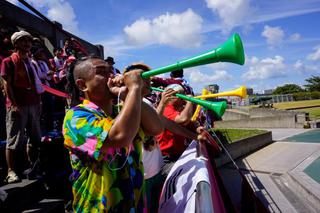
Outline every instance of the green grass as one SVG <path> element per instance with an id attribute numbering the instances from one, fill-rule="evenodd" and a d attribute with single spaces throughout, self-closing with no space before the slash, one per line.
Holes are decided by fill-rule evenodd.
<path id="1" fill-rule="evenodd" d="M 274 108 L 281 109 L 295 108 L 304 107 L 310 107 L 320 105 L 320 99 L 316 99 L 318 100 L 314 100 L 298 101 L 290 102 L 274 103 L 273 106 Z"/>
<path id="2" fill-rule="evenodd" d="M 313 120 L 319 118 L 320 118 L 320 107 L 316 107 L 312 108 L 309 108 L 296 110 L 296 111 L 307 112 L 309 113 L 309 116 L 311 120 Z"/>
<path id="3" fill-rule="evenodd" d="M 259 135 L 267 132 L 266 130 L 250 129 L 213 129 L 218 136 L 220 140 L 225 140 L 225 142 L 233 143 L 234 142 L 239 140 L 257 135 Z"/>
<path id="4" fill-rule="evenodd" d="M 320 105 L 320 100 L 318 99 L 316 100 L 299 101 L 291 102 L 286 102 L 273 104 L 273 107 L 279 109 L 286 109 L 304 107 L 309 107 L 316 106 L 312 108 L 296 109 L 296 111 L 307 112 L 308 112 L 311 120 L 315 119 L 320 118 L 320 107 L 315 107 Z"/>

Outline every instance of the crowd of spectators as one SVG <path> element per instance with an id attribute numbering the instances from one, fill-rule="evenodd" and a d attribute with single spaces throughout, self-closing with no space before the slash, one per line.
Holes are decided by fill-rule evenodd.
<path id="1" fill-rule="evenodd" d="M 64 98 L 44 91 L 43 85 L 57 90 L 61 92 L 65 92 L 67 83 L 67 74 L 69 65 L 79 58 L 87 54 L 83 47 L 73 37 L 66 40 L 63 48 L 55 48 L 52 55 L 45 45 L 41 37 L 35 37 L 26 31 L 20 30 L 14 27 L 1 26 L 0 33 L 0 65 L 1 69 L 0 84 L 0 112 L 1 116 L 0 127 L 1 127 L 0 140 L 7 142 L 6 155 L 8 170 L 7 182 L 12 183 L 20 180 L 19 176 L 24 174 L 31 178 L 37 176 L 36 171 L 39 170 L 37 163 L 37 159 L 39 155 L 39 150 L 38 145 L 43 135 L 51 131 L 61 132 L 62 123 L 65 113 L 65 109 L 69 107 L 70 103 Z M 23 168 L 15 162 L 17 152 L 26 149 L 30 165 L 24 166 L 28 169 Z M 22 145 L 27 141 L 27 149 Z"/>
<path id="2" fill-rule="evenodd" d="M 1 135 L 1 140 L 7 140 L 6 155 L 8 170 L 7 183 L 12 183 L 20 181 L 20 176 L 25 175 L 29 178 L 36 178 L 41 176 L 41 165 L 39 161 L 41 136 L 46 132 L 53 131 L 64 132 L 65 145 L 70 151 L 73 170 L 72 178 L 74 186 L 73 191 L 75 198 L 73 205 L 75 211 L 82 211 L 85 206 L 89 209 L 104 210 L 128 210 L 133 207 L 139 211 L 143 209 L 142 182 L 136 175 L 141 172 L 146 182 L 147 208 L 149 212 L 157 211 L 159 198 L 162 185 L 172 166 L 189 144 L 191 140 L 202 140 L 201 134 L 202 128 L 199 122 L 192 122 L 191 118 L 195 109 L 192 103 L 177 99 L 174 95 L 178 92 L 193 96 L 193 90 L 183 76 L 183 70 L 173 71 L 168 79 L 154 77 L 149 80 L 141 80 L 140 73 L 151 69 L 147 65 L 139 63 L 128 66 L 122 73 L 114 67 L 114 58 L 109 56 L 105 60 L 89 57 L 88 53 L 76 39 L 72 38 L 67 39 L 62 48 L 55 48 L 52 56 L 40 38 L 36 38 L 26 31 L 16 31 L 13 33 L 1 34 L 0 47 L 1 79 L 1 115 L 6 114 L 6 120 L 1 121 L 6 129 L 6 135 Z M 129 187 L 125 189 L 120 185 L 114 185 L 127 200 L 116 194 L 111 189 L 98 189 L 92 190 L 83 185 L 79 188 L 77 184 L 92 181 L 102 187 L 107 187 L 111 179 L 115 181 L 123 181 Z M 23 144 L 27 141 L 28 168 L 20 174 L 16 168 L 15 161 L 16 152 Z M 85 197 L 79 192 L 84 190 L 105 193 L 107 197 L 114 196 L 122 201 L 109 204 L 102 203 L 93 205 L 90 199 L 94 199 L 97 203 L 99 197 L 92 195 Z M 133 131 L 127 145 L 121 146 L 113 143 L 120 138 L 113 136 L 113 131 L 117 126 L 121 132 L 128 134 Z M 114 156 L 110 156 L 111 161 L 104 168 L 104 163 L 100 164 L 101 156 L 94 153 L 106 152 L 110 154 L 111 150 L 115 150 Z M 150 84 L 164 88 L 165 92 L 161 94 L 146 89 Z M 88 179 L 80 179 L 79 173 L 96 175 L 96 170 L 102 171 L 96 178 Z M 134 176 L 134 187 L 130 188 L 130 177 L 125 177 L 120 173 L 128 170 L 132 182 Z M 76 115 L 82 115 L 86 109 L 90 115 L 90 119 L 82 120 Z M 133 98 L 141 96 L 137 92 L 137 87 L 142 88 L 142 102 Z M 135 198 L 124 191 L 130 189 L 134 195 L 139 190 L 139 196 Z M 100 121 L 103 126 L 103 132 L 96 132 Z M 135 112 L 126 106 L 136 107 L 140 110 Z M 132 160 L 138 161 L 136 166 L 129 165 Z M 61 91 L 70 95 L 66 97 L 61 97 Z M 139 151 L 138 143 L 143 143 L 143 149 Z M 123 93 L 127 96 L 122 99 L 121 92 L 124 87 Z M 101 76 L 91 80 L 93 74 Z M 112 111 L 118 105 L 118 113 Z M 144 129 L 145 133 L 140 133 L 139 127 Z M 114 107 L 104 105 L 111 102 Z M 126 146 L 131 147 L 130 143 L 134 143 L 132 150 Z M 131 131 L 135 123 L 136 129 Z M 99 182 L 101 177 L 107 178 Z M 127 113 L 127 118 L 121 115 Z M 55 89 L 48 92 L 48 88 Z M 92 140 L 93 135 L 98 138 Z M 120 160 L 114 161 L 118 156 Z M 110 150 L 106 151 L 109 145 Z M 101 120 L 105 119 L 105 124 Z"/>

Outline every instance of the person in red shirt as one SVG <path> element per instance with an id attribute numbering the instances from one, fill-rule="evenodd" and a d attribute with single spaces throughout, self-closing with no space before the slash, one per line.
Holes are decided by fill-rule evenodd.
<path id="1" fill-rule="evenodd" d="M 156 137 L 156 138 L 159 143 L 160 147 L 163 157 L 165 165 L 163 168 L 163 174 L 166 175 L 168 174 L 175 161 L 179 160 L 178 159 L 186 148 L 187 144 L 186 138 L 180 135 L 175 134 L 167 129 L 165 131 Z M 160 102 L 157 108 L 158 113 L 161 114 L 167 118 L 174 121 L 178 124 L 183 126 L 187 126 L 190 122 L 193 114 L 193 103 L 188 101 L 186 102 L 176 97 L 172 97 L 169 99 L 160 99 L 163 100 L 168 100 L 168 103 L 164 103 L 160 101 Z M 177 84 L 170 84 L 165 90 L 172 89 L 180 93 L 184 93 L 184 89 L 181 85 Z"/>
<path id="2" fill-rule="evenodd" d="M 1 76 L 4 82 L 4 88 L 6 96 L 6 128 L 7 136 L 6 157 L 8 169 L 8 175 L 6 179 L 8 183 L 18 182 L 20 179 L 16 173 L 16 168 L 14 168 L 16 151 L 22 146 L 25 139 L 25 133 L 29 137 L 27 151 L 28 157 L 31 164 L 31 169 L 27 173 L 29 176 L 33 172 L 38 158 L 38 150 L 41 138 L 40 121 L 40 114 L 41 110 L 40 105 L 40 94 L 44 91 L 41 85 L 40 79 L 38 77 L 35 65 L 32 62 L 29 53 L 32 43 L 32 35 L 25 31 L 20 31 L 15 33 L 11 37 L 11 41 L 16 51 L 10 56 L 3 60 L 1 66 Z"/>

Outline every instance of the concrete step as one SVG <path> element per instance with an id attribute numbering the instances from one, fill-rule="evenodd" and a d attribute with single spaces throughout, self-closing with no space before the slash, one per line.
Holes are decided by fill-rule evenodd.
<path id="1" fill-rule="evenodd" d="M 0 189 L 5 191 L 7 193 L 7 197 L 4 201 L 0 206 L 0 212 L 21 212 L 24 207 L 30 205 L 30 203 L 32 203 L 36 202 L 44 197 L 45 193 L 45 189 L 43 185 L 40 180 L 32 180 L 22 179 L 22 181 L 20 182 L 11 184 L 3 185 Z"/>
<path id="2" fill-rule="evenodd" d="M 0 201 L 0 212 L 21 212 L 25 211 L 34 212 L 64 212 L 64 204 L 59 201 L 60 200 L 65 201 L 65 203 L 69 202 L 72 198 L 72 191 L 71 184 L 69 180 L 69 176 L 71 173 L 71 169 L 69 155 L 63 144 L 63 138 L 58 135 L 52 135 L 48 134 L 48 138 L 41 143 L 41 152 L 39 157 L 41 162 L 40 166 L 43 172 L 43 176 L 41 180 L 32 180 L 22 179 L 21 182 L 13 184 L 7 184 L 3 181 L 7 173 L 5 157 L 5 143 L 1 143 L 0 150 L 0 190 L 4 190 L 8 196 L 4 202 Z M 25 151 L 18 156 L 22 156 L 21 159 L 17 159 L 16 163 L 20 169 L 16 171 L 20 178 L 23 178 L 20 172 L 27 168 L 23 165 L 26 161 Z"/>
<path id="3" fill-rule="evenodd" d="M 242 170 L 242 172 L 245 176 L 255 194 L 262 203 L 268 210 L 270 212 L 286 212 L 295 213 L 299 212 L 292 203 L 288 200 L 286 195 L 278 188 L 277 184 L 271 178 L 272 174 L 266 173 Z M 222 177 L 223 181 L 233 203 L 237 210 L 241 211 L 241 207 L 243 198 L 240 196 L 243 196 L 242 190 L 242 181 L 240 176 L 236 169 L 232 165 L 228 165 L 218 169 Z"/>
<path id="4" fill-rule="evenodd" d="M 292 176 L 287 173 L 277 173 L 240 169 L 245 176 L 256 195 L 266 208 L 271 212 L 285 212 L 314 213 L 319 212 L 319 200 L 316 200 L 314 195 L 303 187 L 301 187 L 301 182 L 298 182 L 292 178 Z M 218 168 L 221 175 L 225 186 L 235 207 L 240 211 L 241 207 L 241 193 L 242 189 L 241 178 L 239 174 L 232 164 L 228 164 Z"/>
<path id="5" fill-rule="evenodd" d="M 305 203 L 309 205 L 318 212 L 320 211 L 320 182 L 315 178 L 319 177 L 320 161 L 319 162 L 320 156 L 320 150 L 315 152 L 303 161 L 297 166 L 293 169 L 287 173 L 287 179 L 292 183 L 291 188 L 297 192 L 301 197 Z M 307 172 L 309 167 L 312 165 L 311 169 L 312 169 L 314 173 Z"/>
<path id="6" fill-rule="evenodd" d="M 7 193 L 7 197 L 2 203 L 0 200 L 0 212 L 17 212 L 28 211 L 40 209 L 34 212 L 64 212 L 64 203 L 66 203 L 72 200 L 72 193 L 71 184 L 68 180 L 68 175 L 64 172 L 55 175 L 50 178 L 46 178 L 39 180 L 32 180 L 22 179 L 22 181 L 18 183 L 3 185 L 0 189 Z M 59 211 L 62 209 L 63 211 Z"/>
<path id="7" fill-rule="evenodd" d="M 314 203 L 310 202 L 308 192 L 304 190 L 299 187 L 299 183 L 295 181 L 287 174 L 279 176 L 273 175 L 270 176 L 270 177 L 277 187 L 290 203 L 295 209 L 297 212 L 306 213 L 314 213 L 319 212 L 319 209 L 315 207 Z"/>
<path id="8" fill-rule="evenodd" d="M 62 199 L 44 199 L 39 202 L 29 207 L 25 208 L 22 212 L 23 213 L 63 213 L 65 212 L 64 205 L 64 200 Z"/>

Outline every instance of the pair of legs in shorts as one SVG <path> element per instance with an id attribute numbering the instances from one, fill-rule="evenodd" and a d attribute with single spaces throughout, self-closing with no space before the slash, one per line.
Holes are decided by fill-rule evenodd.
<path id="1" fill-rule="evenodd" d="M 41 138 L 40 118 L 41 110 L 40 105 L 32 105 L 28 106 L 24 106 L 18 107 L 18 110 L 15 110 L 11 107 L 7 108 L 6 121 L 7 140 L 6 153 L 6 157 L 8 169 L 7 183 L 17 182 L 20 180 L 15 171 L 15 155 L 17 150 L 21 148 L 25 143 L 26 135 L 27 137 L 27 153 L 28 159 L 32 167 L 38 158 L 38 149 L 40 144 Z"/>

